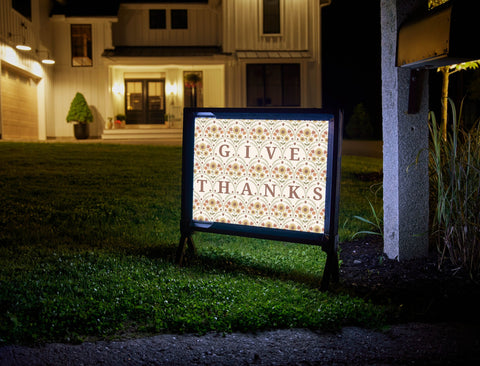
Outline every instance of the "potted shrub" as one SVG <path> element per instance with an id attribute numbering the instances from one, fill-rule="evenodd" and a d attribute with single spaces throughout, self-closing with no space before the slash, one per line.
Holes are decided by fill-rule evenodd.
<path id="1" fill-rule="evenodd" d="M 68 122 L 74 122 L 74 134 L 76 139 L 87 139 L 89 136 L 89 123 L 93 122 L 93 116 L 89 107 L 84 97 L 81 93 L 77 92 L 71 104 L 66 120 Z"/>

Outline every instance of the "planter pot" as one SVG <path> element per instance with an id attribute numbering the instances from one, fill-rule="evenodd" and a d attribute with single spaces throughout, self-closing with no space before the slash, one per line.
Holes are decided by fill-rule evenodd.
<path id="1" fill-rule="evenodd" d="M 77 123 L 79 124 L 74 124 L 74 135 L 76 139 L 88 139 L 89 135 L 89 127 L 87 123 Z"/>

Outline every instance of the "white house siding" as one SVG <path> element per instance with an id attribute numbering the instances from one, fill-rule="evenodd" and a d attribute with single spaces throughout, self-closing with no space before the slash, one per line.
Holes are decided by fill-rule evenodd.
<path id="1" fill-rule="evenodd" d="M 90 107 L 94 116 L 94 121 L 90 125 L 90 137 L 98 137 L 102 134 L 105 123 L 108 117 L 108 111 L 110 106 L 109 73 L 105 60 L 101 55 L 107 46 L 111 46 L 110 23 L 116 19 L 100 18 L 74 18 L 54 17 L 53 22 L 56 65 L 55 63 L 54 89 L 53 93 L 54 103 L 55 129 L 53 137 L 59 138 L 66 137 L 73 137 L 73 125 L 65 121 L 72 100 L 77 92 L 82 93 Z M 92 51 L 93 67 L 72 67 L 71 54 L 71 24 L 92 24 Z"/>
<path id="2" fill-rule="evenodd" d="M 216 11 L 206 4 L 193 5 L 183 4 L 170 5 L 166 4 L 134 4 L 136 5 L 123 4 L 120 8 L 118 16 L 119 22 L 113 25 L 114 44 L 118 46 L 124 45 L 145 46 L 212 46 L 221 44 L 220 13 Z M 170 9 L 187 9 L 188 13 L 188 29 L 182 30 L 170 29 Z M 167 29 L 149 29 L 149 9 L 166 9 Z"/>
<path id="3" fill-rule="evenodd" d="M 225 91 L 224 68 L 222 65 L 221 67 L 205 69 L 203 70 L 204 80 L 203 84 L 204 102 L 204 107 L 225 107 Z"/>
<path id="4" fill-rule="evenodd" d="M 293 63 L 300 64 L 301 74 L 301 107 L 322 107 L 321 92 L 321 6 L 330 2 L 317 0 L 281 0 L 281 34 L 265 35 L 262 29 L 262 0 L 223 0 L 223 51 L 236 56 L 226 66 L 226 105 L 234 107 L 245 107 L 247 102 L 246 87 L 246 68 L 248 64 L 255 63 L 269 64 L 274 63 Z"/>
<path id="5" fill-rule="evenodd" d="M 0 56 L 2 65 L 12 66 L 31 74 L 37 81 L 39 138 L 73 138 L 73 127 L 65 121 L 69 106 L 77 90 L 84 94 L 94 114 L 94 122 L 91 126 L 91 136 L 101 136 L 107 118 L 124 112 L 124 96 L 123 92 L 125 73 L 160 73 L 165 76 L 167 92 L 166 113 L 181 119 L 183 104 L 183 71 L 203 71 L 203 106 L 208 107 L 246 107 L 246 66 L 251 63 L 299 63 L 301 68 L 301 107 L 321 107 L 321 5 L 328 4 L 329 0 L 282 0 L 282 31 L 280 35 L 264 36 L 261 32 L 261 0 L 210 0 L 208 4 L 121 4 L 118 17 L 68 18 L 56 15 L 48 19 L 51 1 L 47 0 L 32 1 L 32 20 L 27 20 L 11 9 L 11 0 L 0 0 Z M 181 46 L 220 46 L 224 54 L 207 57 L 130 57 L 108 58 L 102 57 L 103 51 L 118 46 Z M 93 67 L 71 67 L 70 24 L 92 24 L 93 46 Z M 55 66 L 45 66 L 39 63 L 40 57 L 33 52 L 23 53 L 16 50 L 9 34 L 24 34 L 27 42 L 31 43 L 33 48 L 47 51 L 56 61 Z M 149 30 L 149 9 L 167 9 L 167 30 Z M 188 30 L 170 30 L 170 9 L 188 9 Z M 256 53 L 252 58 L 247 52 Z"/>
<path id="6" fill-rule="evenodd" d="M 281 19 L 282 32 L 280 36 L 274 35 L 263 35 L 261 27 L 261 0 L 223 0 L 225 22 L 223 22 L 224 32 L 224 40 L 223 47 L 225 52 L 234 52 L 238 50 L 307 50 L 310 48 L 311 36 L 309 33 L 309 27 L 312 21 L 319 21 L 319 19 L 314 19 L 315 14 L 311 13 L 312 0 L 297 0 L 293 1 L 285 0 L 281 0 L 283 13 Z"/>
<path id="7" fill-rule="evenodd" d="M 51 53 L 51 29 L 48 23 L 48 14 L 50 10 L 50 0 L 44 0 L 32 1 L 32 19 L 28 19 L 16 11 L 12 9 L 11 0 L 0 0 L 0 67 L 11 70 L 17 70 L 21 75 L 36 81 L 30 85 L 35 88 L 29 97 L 35 100 L 22 106 L 26 116 L 36 116 L 36 129 L 35 136 L 39 139 L 45 139 L 52 120 L 49 105 L 51 105 L 51 83 L 52 67 L 43 65 L 39 62 L 47 53 Z M 15 49 L 14 45 L 25 38 L 25 43 L 32 47 L 32 51 L 19 51 Z M 10 109 L 15 108 L 14 101 L 7 102 L 5 98 L 1 109 Z M 2 117 L 0 113 L 0 129 L 2 124 Z M 28 132 L 24 135 L 28 138 L 34 136 L 27 136 Z M 0 93 L 3 88 L 0 84 Z"/>

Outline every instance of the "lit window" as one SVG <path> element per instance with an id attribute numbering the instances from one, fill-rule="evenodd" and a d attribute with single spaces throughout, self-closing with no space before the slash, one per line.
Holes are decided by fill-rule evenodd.
<path id="1" fill-rule="evenodd" d="M 281 33 L 280 24 L 280 0 L 263 0 L 263 34 L 277 34 Z"/>
<path id="2" fill-rule="evenodd" d="M 171 29 L 188 29 L 188 14 L 187 10 L 183 9 L 173 9 L 175 10 L 171 10 Z"/>
<path id="3" fill-rule="evenodd" d="M 153 9 L 149 11 L 149 21 L 150 29 L 166 29 L 166 10 L 162 9 Z"/>
<path id="4" fill-rule="evenodd" d="M 71 24 L 71 42 L 72 62 L 72 66 L 78 67 L 87 66 L 93 66 L 92 55 L 92 27 L 90 24 L 86 25 L 82 24 Z"/>

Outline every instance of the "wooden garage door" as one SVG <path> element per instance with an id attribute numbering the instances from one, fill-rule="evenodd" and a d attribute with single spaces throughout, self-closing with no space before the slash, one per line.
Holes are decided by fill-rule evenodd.
<path id="1" fill-rule="evenodd" d="M 37 95 L 37 86 L 35 81 L 28 75 L 13 69 L 5 65 L 2 65 L 1 80 L 1 94 L 0 107 L 1 105 L 2 138 L 7 139 L 29 139 L 38 140 L 38 135 Z"/>

